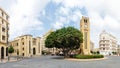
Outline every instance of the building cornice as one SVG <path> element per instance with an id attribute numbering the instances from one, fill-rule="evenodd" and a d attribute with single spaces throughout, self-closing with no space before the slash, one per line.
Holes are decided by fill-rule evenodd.
<path id="1" fill-rule="evenodd" d="M 8 24 L 9 24 L 8 20 L 6 20 L 2 17 L 0 16 L 1 19 L 3 20 Z"/>
<path id="2" fill-rule="evenodd" d="M 9 17 L 8 13 L 6 13 L 1 7 L 0 10 L 3 12 Z"/>
<path id="3" fill-rule="evenodd" d="M 0 44 L 7 44 L 5 43 L 0 41 Z"/>

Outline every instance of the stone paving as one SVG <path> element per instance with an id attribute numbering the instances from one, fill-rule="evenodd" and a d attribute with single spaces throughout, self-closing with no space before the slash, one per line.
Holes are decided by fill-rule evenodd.
<path id="1" fill-rule="evenodd" d="M 35 57 L 27 59 L 22 60 L 20 61 L 14 62 L 0 63 L 0 68 L 120 68 L 120 56 L 112 56 L 107 58 L 109 59 L 105 60 L 101 60 L 89 61 L 76 61 L 66 60 L 61 57 L 53 56 L 42 56 L 38 57 Z"/>
<path id="2" fill-rule="evenodd" d="M 8 59 L 0 59 L 0 63 L 2 63 L 13 62 L 23 60 L 22 58 L 11 57 L 8 61 Z"/>

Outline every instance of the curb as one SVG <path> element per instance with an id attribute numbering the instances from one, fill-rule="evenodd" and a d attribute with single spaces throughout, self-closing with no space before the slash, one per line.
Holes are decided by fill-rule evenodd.
<path id="1" fill-rule="evenodd" d="M 78 59 L 68 58 L 64 60 L 76 61 L 94 61 L 103 60 L 107 60 L 109 58 L 105 57 L 104 58 L 94 59 Z"/>
<path id="2" fill-rule="evenodd" d="M 9 61 L 4 61 L 0 62 L 0 64 L 3 63 L 15 62 L 21 61 L 23 60 L 13 60 Z"/>

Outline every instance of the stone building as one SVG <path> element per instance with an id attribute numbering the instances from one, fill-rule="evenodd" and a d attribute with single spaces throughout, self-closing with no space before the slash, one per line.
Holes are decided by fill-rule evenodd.
<path id="1" fill-rule="evenodd" d="M 20 36 L 16 38 L 12 41 L 11 40 L 10 45 L 12 45 L 14 49 L 14 53 L 11 55 L 16 56 L 20 56 L 27 57 L 34 56 L 41 55 L 41 47 L 40 42 L 41 38 L 39 37 L 33 38 L 32 35 L 22 35 L 24 36 Z"/>
<path id="2" fill-rule="evenodd" d="M 45 41 L 48 35 L 52 32 L 54 31 L 52 29 L 50 30 L 42 36 L 41 41 L 42 51 L 52 53 L 50 54 L 54 54 L 60 50 L 56 48 L 55 47 L 53 48 L 49 48 L 45 47 Z"/>
<path id="3" fill-rule="evenodd" d="M 117 52 L 117 41 L 116 37 L 115 37 L 112 35 L 104 31 L 100 34 L 99 39 L 99 44 L 100 54 L 107 55 L 112 55 L 114 53 L 112 52 Z"/>
<path id="4" fill-rule="evenodd" d="M 100 52 L 99 48 L 94 48 L 93 51 L 95 53 L 99 52 L 100 54 Z"/>
<path id="5" fill-rule="evenodd" d="M 91 54 L 90 51 L 90 22 L 88 17 L 86 17 L 82 16 L 82 19 L 80 21 L 80 31 L 82 32 L 83 36 L 83 42 L 80 47 L 81 48 L 81 52 L 84 54 Z"/>
<path id="6" fill-rule="evenodd" d="M 8 44 L 9 32 L 8 34 L 9 28 L 9 17 L 7 13 L 2 9 L 0 7 L 0 58 L 3 59 L 7 58 L 8 54 Z"/>
<path id="7" fill-rule="evenodd" d="M 91 40 L 90 43 L 90 51 L 94 51 L 94 44 Z"/>
<path id="8" fill-rule="evenodd" d="M 54 31 L 52 30 L 50 30 L 42 36 L 41 41 L 42 51 L 49 51 L 50 49 L 46 47 L 45 46 L 45 41 L 48 35 L 52 32 Z"/>
<path id="9" fill-rule="evenodd" d="M 120 45 L 118 43 L 117 50 L 117 55 L 119 55 L 120 57 Z"/>

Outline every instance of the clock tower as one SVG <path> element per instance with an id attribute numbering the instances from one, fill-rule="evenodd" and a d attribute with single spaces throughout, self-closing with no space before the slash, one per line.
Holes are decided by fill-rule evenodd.
<path id="1" fill-rule="evenodd" d="M 83 35 L 83 42 L 80 47 L 80 49 L 81 53 L 87 55 L 91 54 L 90 51 L 90 22 L 88 17 L 83 17 L 82 15 L 82 19 L 80 21 L 80 29 Z"/>

